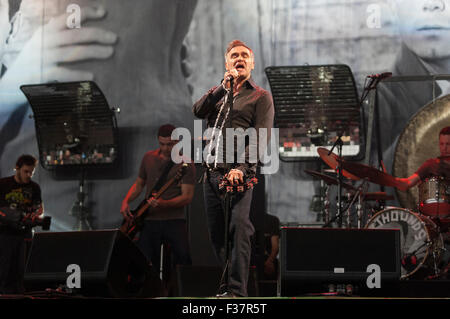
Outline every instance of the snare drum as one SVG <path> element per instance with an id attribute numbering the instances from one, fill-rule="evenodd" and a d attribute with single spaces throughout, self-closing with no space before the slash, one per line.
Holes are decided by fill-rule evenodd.
<path id="1" fill-rule="evenodd" d="M 367 223 L 366 228 L 375 229 L 399 229 L 401 241 L 401 279 L 412 278 L 410 277 L 421 279 L 428 275 L 434 275 L 440 260 L 443 248 L 443 241 L 442 236 L 439 232 L 435 223 L 427 216 L 420 215 L 407 209 L 393 207 L 377 212 Z"/>
<path id="2" fill-rule="evenodd" d="M 424 214 L 430 216 L 442 218 L 446 218 L 450 217 L 450 181 L 441 177 L 434 177 L 424 180 L 419 186 L 419 211 Z"/>

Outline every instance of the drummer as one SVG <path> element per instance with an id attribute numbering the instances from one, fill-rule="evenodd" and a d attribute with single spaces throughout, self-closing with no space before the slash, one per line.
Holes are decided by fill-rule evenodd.
<path id="1" fill-rule="evenodd" d="M 450 180 L 450 125 L 442 129 L 439 134 L 439 143 L 440 157 L 429 159 L 423 163 L 417 171 L 407 178 L 395 178 L 396 182 L 398 183 L 396 187 L 400 190 L 404 191 L 416 185 L 421 181 L 433 176 L 439 176 Z M 445 248 L 444 252 L 442 255 L 441 263 L 439 266 L 441 270 L 442 278 L 450 279 L 450 229 L 447 222 L 447 226 L 441 225 L 441 232 L 443 236 Z"/>
<path id="2" fill-rule="evenodd" d="M 442 129 L 439 134 L 439 142 L 440 156 L 436 158 L 432 158 L 425 161 L 415 173 L 410 176 L 406 178 L 395 178 L 397 184 L 396 186 L 399 190 L 404 191 L 416 185 L 427 178 L 433 176 L 439 176 L 450 180 L 450 125 Z"/>

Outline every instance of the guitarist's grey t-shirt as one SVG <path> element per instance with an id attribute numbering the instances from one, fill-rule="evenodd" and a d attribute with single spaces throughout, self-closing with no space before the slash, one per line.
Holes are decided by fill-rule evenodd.
<path id="1" fill-rule="evenodd" d="M 168 160 L 163 160 L 159 155 L 159 149 L 151 151 L 149 151 L 145 154 L 142 160 L 139 172 L 139 177 L 146 181 L 146 198 L 148 198 L 150 194 L 149 194 L 159 179 L 165 168 L 169 162 Z M 179 183 L 175 183 L 168 188 L 160 197 L 164 199 L 171 199 L 180 195 L 181 195 L 181 184 L 188 184 L 195 185 L 195 167 L 193 163 L 189 163 L 188 169 L 187 169 L 185 174 Z M 184 208 L 163 209 L 157 208 L 152 208 L 146 218 L 146 219 L 157 220 L 182 219 L 186 218 Z M 181 164 L 174 164 L 167 175 L 167 176 L 160 186 L 162 186 L 173 177 L 174 177 L 181 166 Z"/>

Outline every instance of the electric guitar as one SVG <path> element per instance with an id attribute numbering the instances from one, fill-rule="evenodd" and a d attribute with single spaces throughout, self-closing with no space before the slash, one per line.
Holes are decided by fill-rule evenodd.
<path id="1" fill-rule="evenodd" d="M 135 210 L 130 210 L 133 217 L 128 219 L 124 219 L 120 228 L 120 232 L 121 231 L 131 239 L 133 239 L 136 234 L 141 231 L 146 217 L 149 213 L 150 203 L 149 205 L 148 199 L 144 199 L 138 206 Z M 152 196 L 155 199 L 160 198 L 169 187 L 173 184 L 181 180 L 181 178 L 185 175 L 188 165 L 189 164 L 183 163 L 181 167 L 178 170 L 175 176 L 173 177 L 167 182 L 161 188 L 157 193 Z"/>
<path id="2" fill-rule="evenodd" d="M 6 225 L 16 230 L 24 230 L 28 228 L 32 228 L 37 226 L 41 226 L 43 230 L 49 230 L 51 223 L 51 217 L 49 216 L 42 217 L 38 216 L 31 217 L 30 213 L 26 213 L 18 209 L 14 209 L 9 207 L 0 207 L 0 225 Z"/>

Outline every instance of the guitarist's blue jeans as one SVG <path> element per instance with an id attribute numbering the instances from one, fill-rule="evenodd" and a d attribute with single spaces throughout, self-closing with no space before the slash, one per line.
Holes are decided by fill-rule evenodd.
<path id="1" fill-rule="evenodd" d="M 229 290 L 236 295 L 241 296 L 247 296 L 247 286 L 249 274 L 251 251 L 251 237 L 255 231 L 249 217 L 252 198 L 252 189 L 235 195 L 232 205 L 229 235 L 229 240 L 231 240 L 231 266 L 228 272 L 229 277 L 228 284 Z M 225 239 L 224 201 L 218 195 L 220 195 L 218 185 L 223 176 L 218 172 L 211 172 L 208 179 L 205 180 L 203 187 L 209 234 L 215 255 L 219 262 L 224 266 L 226 261 L 225 258 L 225 247 L 224 243 Z"/>

